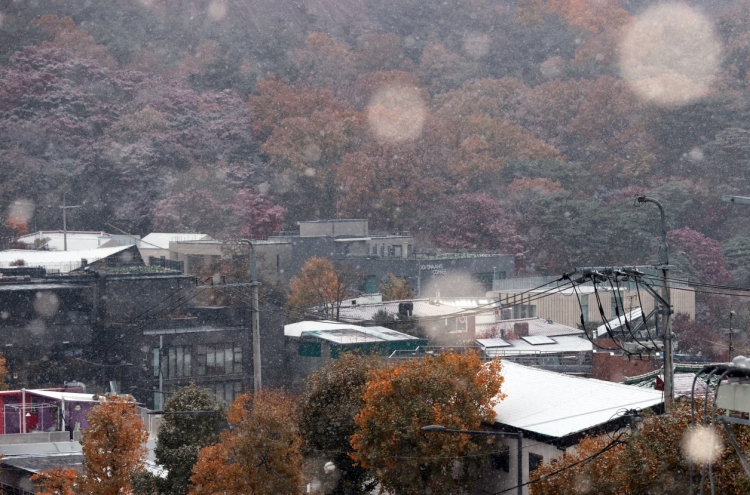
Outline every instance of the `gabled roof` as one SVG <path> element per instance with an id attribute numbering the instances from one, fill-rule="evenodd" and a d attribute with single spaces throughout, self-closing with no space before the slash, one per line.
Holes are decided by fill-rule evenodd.
<path id="1" fill-rule="evenodd" d="M 662 392 L 610 382 L 577 377 L 529 367 L 507 361 L 502 361 L 502 374 L 505 379 L 501 390 L 508 396 L 495 407 L 496 423 L 557 439 L 592 429 L 611 421 L 624 409 L 644 409 L 663 403 Z"/>
<path id="2" fill-rule="evenodd" d="M 204 240 L 213 240 L 209 235 L 205 234 L 183 233 L 150 233 L 141 239 L 141 249 L 169 249 L 169 242 Z"/>
<path id="3" fill-rule="evenodd" d="M 79 267 L 82 259 L 86 259 L 89 264 L 116 254 L 131 248 L 133 246 L 118 246 L 114 247 L 71 251 L 16 250 L 12 250 L 0 251 L 0 266 L 7 267 L 12 263 L 18 260 L 23 260 L 26 267 L 42 267 L 46 269 L 57 269 L 62 273 L 66 273 Z"/>

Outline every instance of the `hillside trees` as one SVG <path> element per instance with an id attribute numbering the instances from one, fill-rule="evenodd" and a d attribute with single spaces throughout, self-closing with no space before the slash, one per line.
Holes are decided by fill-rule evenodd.
<path id="1" fill-rule="evenodd" d="M 447 247 L 462 249 L 499 250 L 505 253 L 516 255 L 520 262 L 523 257 L 523 240 L 516 232 L 513 220 L 503 211 L 498 202 L 485 194 L 465 194 L 455 196 L 451 202 L 453 209 L 451 221 L 436 238 L 436 244 Z"/>
<path id="2" fill-rule="evenodd" d="M 493 406 L 503 398 L 501 391 L 503 378 L 500 374 L 500 363 L 495 361 L 485 365 L 476 354 L 443 353 L 435 357 L 429 356 L 372 372 L 363 399 L 364 405 L 355 419 L 358 429 L 352 437 L 353 456 L 361 467 L 376 470 L 380 482 L 385 489 L 407 495 L 429 493 L 463 493 L 471 481 L 472 454 L 482 447 L 470 437 L 465 435 L 430 435 L 420 430 L 423 426 L 437 424 L 453 429 L 478 429 L 482 422 L 493 422 L 495 417 Z M 460 458 L 461 473 L 454 476 L 454 461 Z"/>

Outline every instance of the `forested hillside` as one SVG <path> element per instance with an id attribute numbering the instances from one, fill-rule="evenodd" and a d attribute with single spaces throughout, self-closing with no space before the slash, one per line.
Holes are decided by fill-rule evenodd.
<path id="1" fill-rule="evenodd" d="M 244 235 L 259 237 L 294 226 L 296 221 L 339 216 L 370 219 L 371 230 L 406 230 L 439 247 L 514 251 L 527 268 L 556 274 L 573 266 L 650 261 L 655 253 L 658 214 L 655 209 L 634 207 L 633 196 L 645 193 L 664 201 L 677 257 L 694 277 L 712 278 L 725 261 L 736 283 L 750 283 L 750 208 L 720 202 L 721 194 L 750 194 L 750 105 L 747 83 L 750 60 L 750 1 L 678 7 L 657 41 L 639 39 L 631 28 L 654 2 L 619 2 L 615 0 L 469 0 L 295 1 L 201 0 L 0 1 L 0 199 L 6 211 L 3 239 L 25 230 L 61 228 L 60 207 L 64 191 L 69 204 L 85 205 L 69 215 L 71 229 L 112 229 L 108 224 L 139 235 L 155 230 L 199 231 L 225 237 Z M 699 54 L 705 62 L 677 74 L 688 80 L 657 93 L 632 80 L 626 43 L 632 34 L 635 48 L 664 41 Z"/>

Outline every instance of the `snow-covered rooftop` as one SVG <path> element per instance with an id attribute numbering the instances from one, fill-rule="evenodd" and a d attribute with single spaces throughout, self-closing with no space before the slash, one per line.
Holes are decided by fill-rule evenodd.
<path id="1" fill-rule="evenodd" d="M 379 326 L 368 327 L 325 321 L 304 321 L 284 326 L 284 332 L 285 336 L 298 338 L 306 336 L 318 338 L 339 344 L 367 343 L 406 340 L 417 340 L 417 338 L 407 334 Z"/>
<path id="2" fill-rule="evenodd" d="M 373 320 L 377 313 L 383 311 L 390 315 L 398 315 L 399 303 L 413 303 L 413 308 L 412 315 L 415 317 L 448 316 L 456 314 L 463 313 L 462 309 L 458 307 L 449 306 L 430 301 L 429 299 L 414 299 L 416 300 L 393 301 L 342 306 L 339 314 L 342 319 L 352 321 L 366 321 Z"/>
<path id="3" fill-rule="evenodd" d="M 490 357 L 496 357 L 535 354 L 565 353 L 576 352 L 593 352 L 593 346 L 591 342 L 586 339 L 576 336 L 559 336 L 554 338 L 544 337 L 539 337 L 548 339 L 552 342 L 538 343 L 535 344 L 528 341 L 533 336 L 525 339 L 511 340 L 497 339 L 477 339 L 476 342 L 482 347 L 485 354 Z"/>
<path id="4" fill-rule="evenodd" d="M 106 247 L 94 249 L 70 251 L 17 250 L 10 250 L 0 251 L 0 267 L 9 267 L 13 263 L 19 260 L 23 260 L 23 266 L 30 267 L 42 267 L 48 270 L 58 270 L 63 274 L 81 267 L 81 259 L 86 259 L 89 264 L 108 257 L 130 248 L 132 246 L 118 246 L 116 247 Z"/>
<path id="5" fill-rule="evenodd" d="M 554 321 L 541 318 L 528 318 L 504 320 L 489 324 L 476 325 L 476 331 L 477 335 L 491 334 L 497 336 L 501 335 L 501 330 L 507 333 L 513 331 L 516 324 L 528 324 L 528 334 L 532 336 L 546 336 L 551 337 L 567 335 L 582 335 L 584 331 Z"/>
<path id="6" fill-rule="evenodd" d="M 212 240 L 214 239 L 205 234 L 181 233 L 150 233 L 141 239 L 141 249 L 169 249 L 169 243 L 172 242 L 188 241 L 205 240 Z"/>
<path id="7" fill-rule="evenodd" d="M 577 377 L 529 367 L 503 360 L 502 373 L 505 379 L 501 390 L 508 396 L 494 408 L 497 415 L 496 422 L 531 432 L 551 437 L 558 438 L 585 431 L 612 420 L 622 409 L 643 409 L 663 403 L 662 392 L 616 383 Z"/>

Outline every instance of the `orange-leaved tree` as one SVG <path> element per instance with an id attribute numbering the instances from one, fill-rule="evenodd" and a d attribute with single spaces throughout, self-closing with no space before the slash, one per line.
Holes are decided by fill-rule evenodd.
<path id="1" fill-rule="evenodd" d="M 482 448 L 482 443 L 467 435 L 443 435 L 426 433 L 421 430 L 423 426 L 437 424 L 453 429 L 479 429 L 482 423 L 493 423 L 495 417 L 494 406 L 505 397 L 500 390 L 504 379 L 500 373 L 501 365 L 497 360 L 484 364 L 476 353 L 445 353 L 433 358 L 429 356 L 373 372 L 363 397 L 364 405 L 355 420 L 359 429 L 352 437 L 352 445 L 356 452 L 352 455 L 361 466 L 375 470 L 383 487 L 390 492 L 406 495 L 430 493 L 441 494 L 464 493 L 477 471 L 469 468 L 481 457 L 471 457 Z"/>
<path id="2" fill-rule="evenodd" d="M 289 312 L 290 319 L 295 320 L 303 319 L 306 311 L 316 308 L 328 319 L 338 320 L 340 308 L 343 300 L 349 293 L 358 280 L 358 274 L 348 266 L 336 266 L 324 257 L 311 257 L 303 266 L 300 272 L 290 283 L 290 294 L 287 300 L 287 308 Z"/>
<path id="3" fill-rule="evenodd" d="M 145 445 L 148 435 L 144 422 L 134 402 L 123 397 L 108 397 L 102 399 L 101 403 L 95 407 L 87 417 L 88 426 L 85 430 L 81 441 L 84 458 L 80 480 L 81 492 L 85 494 L 108 495 L 127 493 L 131 492 L 131 479 L 144 469 L 144 463 L 147 452 Z"/>
<path id="4" fill-rule="evenodd" d="M 263 391 L 253 395 L 243 394 L 232 403 L 227 418 L 233 429 L 222 433 L 220 443 L 205 447 L 199 453 L 191 479 L 190 494 L 211 495 L 218 493 L 240 493 L 248 495 L 275 494 L 296 494 L 301 483 L 300 468 L 302 457 L 300 453 L 301 442 L 296 423 L 296 404 L 290 396 L 281 391 Z"/>
<path id="5" fill-rule="evenodd" d="M 40 495 L 76 495 L 77 481 L 78 473 L 76 469 L 64 469 L 60 467 L 56 467 L 51 469 L 39 472 L 30 478 L 37 486 Z"/>

